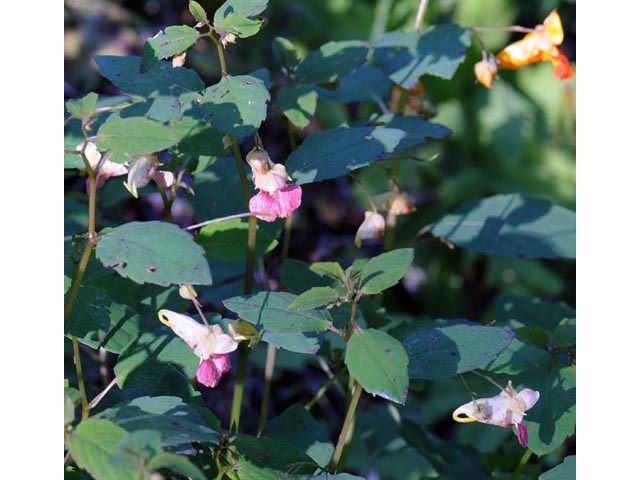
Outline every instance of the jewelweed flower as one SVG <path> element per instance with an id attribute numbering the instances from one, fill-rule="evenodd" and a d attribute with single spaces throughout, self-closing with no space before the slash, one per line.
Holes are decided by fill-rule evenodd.
<path id="1" fill-rule="evenodd" d="M 129 163 L 127 182 L 123 182 L 126 189 L 131 193 L 134 198 L 138 198 L 137 189 L 146 186 L 152 179 L 160 186 L 164 188 L 168 188 L 174 183 L 175 179 L 173 173 L 166 171 L 156 171 L 157 167 L 160 165 L 155 155 L 142 155 Z"/>
<path id="2" fill-rule="evenodd" d="M 385 220 L 383 216 L 376 211 L 366 211 L 364 220 L 356 232 L 355 241 L 356 247 L 360 248 L 362 240 L 369 239 L 376 239 L 381 238 L 385 230 Z"/>
<path id="3" fill-rule="evenodd" d="M 206 326 L 196 321 L 187 315 L 177 313 L 163 308 L 157 313 L 161 323 L 167 326 L 193 349 L 195 355 L 200 358 L 200 364 L 196 372 L 196 378 L 202 384 L 211 388 L 216 387 L 223 375 L 229 371 L 231 366 L 229 354 L 237 349 L 238 344 L 232 337 L 224 333 L 219 325 Z"/>
<path id="4" fill-rule="evenodd" d="M 550 61 L 554 67 L 553 74 L 560 79 L 566 79 L 574 76 L 574 70 L 566 56 L 558 47 L 563 42 L 564 36 L 563 26 L 557 11 L 553 10 L 541 25 L 537 25 L 534 32 L 526 34 L 524 38 L 509 45 L 497 55 L 498 67 L 504 69 L 513 69 L 543 61 Z"/>
<path id="5" fill-rule="evenodd" d="M 100 167 L 96 181 L 96 188 L 101 188 L 108 179 L 110 178 L 127 174 L 127 167 L 123 164 L 113 162 L 108 159 L 104 159 Z M 100 163 L 102 156 L 98 150 L 96 144 L 92 142 L 88 142 L 85 148 L 85 155 L 92 169 L 95 169 Z M 86 184 L 86 191 L 89 192 L 90 188 L 90 181 L 87 177 Z M 76 150 L 82 150 L 83 144 L 76 146 Z"/>
<path id="6" fill-rule="evenodd" d="M 467 423 L 477 421 L 481 423 L 490 424 L 505 427 L 516 427 L 518 440 L 521 446 L 528 447 L 528 437 L 527 428 L 523 420 L 527 410 L 531 409 L 536 403 L 540 396 L 539 392 L 527 388 L 517 392 L 513 388 L 510 380 L 507 386 L 499 395 L 489 398 L 476 399 L 457 408 L 452 415 L 454 420 L 461 423 Z"/>
<path id="7" fill-rule="evenodd" d="M 474 72 L 478 82 L 487 88 L 491 88 L 494 79 L 497 73 L 497 67 L 495 57 L 491 56 L 482 60 L 474 65 Z"/>
<path id="8" fill-rule="evenodd" d="M 267 152 L 260 148 L 255 148 L 247 154 L 246 160 L 252 169 L 252 180 L 259 193 L 250 199 L 249 208 L 252 213 L 269 213 L 274 216 L 258 216 L 261 220 L 272 222 L 279 218 L 285 218 L 291 215 L 301 204 L 302 190 L 299 185 L 288 185 L 287 182 L 291 180 L 287 173 L 285 166 L 281 164 L 275 164 L 271 161 Z"/>
<path id="9" fill-rule="evenodd" d="M 411 196 L 405 192 L 398 191 L 394 191 L 390 196 L 387 202 L 387 210 L 395 215 L 406 215 L 411 213 L 415 211 L 415 202 L 412 196 Z"/>

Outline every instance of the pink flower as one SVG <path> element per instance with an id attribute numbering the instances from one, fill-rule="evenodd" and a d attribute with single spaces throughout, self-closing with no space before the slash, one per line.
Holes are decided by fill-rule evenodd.
<path id="1" fill-rule="evenodd" d="M 255 148 L 247 154 L 246 159 L 252 170 L 252 179 L 259 192 L 249 200 L 249 208 L 252 213 L 268 213 L 274 216 L 258 216 L 262 221 L 272 222 L 279 218 L 285 218 L 291 215 L 301 204 L 302 190 L 299 185 L 287 185 L 287 181 L 291 180 L 288 175 L 285 166 L 281 164 L 274 164 L 270 159 L 267 152 L 260 148 Z"/>
<path id="2" fill-rule="evenodd" d="M 96 188 L 101 188 L 108 179 L 110 178 L 127 174 L 127 167 L 123 164 L 113 162 L 106 158 L 101 164 L 96 181 Z M 99 165 L 102 158 L 101 153 L 97 150 L 97 146 L 92 142 L 88 142 L 85 149 L 85 155 L 92 169 L 94 169 Z M 90 188 L 90 181 L 87 177 L 86 184 L 86 191 L 89 192 Z M 76 146 L 76 150 L 82 150 L 83 144 Z"/>
<path id="3" fill-rule="evenodd" d="M 158 312 L 158 316 L 161 322 L 170 328 L 193 349 L 195 355 L 200 358 L 200 364 L 196 373 L 197 380 L 202 384 L 208 387 L 213 388 L 217 386 L 222 376 L 230 370 L 230 362 L 229 353 L 236 350 L 238 344 L 228 335 L 224 333 L 219 325 L 207 326 L 195 321 L 189 316 L 163 309 Z"/>
<path id="4" fill-rule="evenodd" d="M 461 423 L 467 423 L 477 421 L 481 423 L 490 424 L 505 427 L 516 427 L 518 439 L 521 446 L 526 447 L 528 443 L 527 429 L 523 419 L 527 411 L 535 405 L 540 396 L 539 392 L 527 388 L 518 393 L 513 388 L 510 380 L 507 386 L 499 395 L 489 398 L 484 398 L 473 400 L 457 408 L 452 415 L 454 420 Z"/>

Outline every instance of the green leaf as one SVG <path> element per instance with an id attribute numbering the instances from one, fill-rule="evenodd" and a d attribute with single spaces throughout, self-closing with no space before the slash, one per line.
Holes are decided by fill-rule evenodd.
<path id="1" fill-rule="evenodd" d="M 299 57 L 294 45 L 288 39 L 281 37 L 275 37 L 271 43 L 271 49 L 277 62 L 282 66 L 289 69 L 293 68 L 298 63 Z"/>
<path id="2" fill-rule="evenodd" d="M 319 332 L 326 331 L 331 319 L 329 313 L 325 310 L 289 311 L 288 307 L 297 296 L 284 292 L 260 292 L 256 294 L 230 298 L 223 301 L 224 306 L 245 320 L 263 329 L 283 333 L 292 332 Z"/>
<path id="3" fill-rule="evenodd" d="M 245 222 L 240 219 L 231 219 L 223 222 L 215 223 L 208 225 L 201 229 L 199 233 L 196 237 L 196 242 L 200 244 L 205 250 L 208 257 L 212 257 L 227 262 L 239 262 L 245 260 L 247 247 L 248 222 Z M 255 254 L 258 258 L 273 250 L 278 245 L 278 241 L 258 228 L 256 237 Z"/>
<path id="4" fill-rule="evenodd" d="M 143 430 L 153 430 L 161 435 L 162 447 L 174 447 L 180 445 L 187 445 L 193 442 L 203 442 L 210 443 L 217 442 L 218 433 L 208 426 L 198 411 L 175 396 L 160 396 L 154 397 L 144 396 L 120 403 L 97 414 L 94 418 L 105 418 L 129 432 L 135 432 Z"/>
<path id="5" fill-rule="evenodd" d="M 556 205 L 547 200 L 522 196 L 518 194 L 504 194 L 466 203 L 454 213 L 445 216 L 427 227 L 434 236 L 445 238 L 457 246 L 491 255 L 537 258 L 575 258 L 576 250 L 575 212 Z"/>
<path id="6" fill-rule="evenodd" d="M 362 102 L 376 102 L 380 99 L 387 98 L 393 83 L 381 70 L 370 65 L 362 65 L 352 72 L 340 78 L 339 83 L 336 88 L 324 88 L 316 86 L 315 88 L 321 99 L 331 102 L 343 103 Z"/>
<path id="7" fill-rule="evenodd" d="M 339 281 L 342 281 L 345 275 L 344 271 L 340 264 L 336 262 L 315 262 L 309 266 L 309 270 L 321 276 L 327 276 Z"/>
<path id="8" fill-rule="evenodd" d="M 318 352 L 324 339 L 324 334 L 315 332 L 301 332 L 285 333 L 268 330 L 264 330 L 264 333 L 261 338 L 264 342 L 272 345 L 279 349 L 282 349 L 293 352 L 314 355 Z"/>
<path id="9" fill-rule="evenodd" d="M 407 134 L 401 130 L 378 127 L 359 127 L 355 128 L 337 128 L 310 135 L 303 142 L 289 157 L 286 163 L 288 172 L 296 184 L 304 184 L 343 176 L 356 169 L 368 165 L 377 160 L 388 158 L 400 142 Z"/>
<path id="10" fill-rule="evenodd" d="M 561 320 L 554 332 L 553 338 L 555 346 L 564 347 L 575 347 L 576 343 L 576 318 L 566 318 Z"/>
<path id="11" fill-rule="evenodd" d="M 80 467 L 86 470 L 94 477 L 101 480 L 138 480 L 136 469 L 129 469 L 114 465 L 110 462 L 111 456 L 120 442 L 126 437 L 127 431 L 107 420 L 91 418 L 80 423 L 75 430 L 66 436 L 66 444 L 75 463 Z"/>
<path id="12" fill-rule="evenodd" d="M 316 470 L 317 466 L 311 458 L 296 448 L 281 440 L 272 438 L 260 438 L 239 434 L 232 444 L 238 457 L 234 465 L 234 472 L 240 480 L 280 480 L 284 479 L 291 480 L 305 480 Z"/>
<path id="13" fill-rule="evenodd" d="M 361 271 L 359 289 L 366 294 L 373 295 L 391 287 L 398 283 L 405 274 L 412 262 L 414 253 L 412 248 L 405 248 L 391 251 L 372 258 L 368 262 Z"/>
<path id="14" fill-rule="evenodd" d="M 409 359 L 402 343 L 384 332 L 371 329 L 364 329 L 353 333 L 347 344 L 345 362 L 351 375 L 360 383 L 365 391 L 373 395 L 377 395 L 400 404 L 405 404 L 409 383 L 407 365 L 408 367 Z"/>
<path id="15" fill-rule="evenodd" d="M 397 129 L 404 131 L 408 134 L 398 145 L 395 151 L 400 152 L 425 143 L 427 138 L 442 139 L 452 134 L 451 130 L 445 126 L 435 123 L 430 122 L 427 118 L 419 116 L 409 116 L 389 114 L 380 115 L 376 114 L 371 116 L 367 123 L 372 126 L 382 126 Z"/>
<path id="16" fill-rule="evenodd" d="M 334 474 L 329 474 L 325 473 L 320 475 L 309 477 L 309 480 L 367 480 L 363 477 L 355 476 L 351 474 L 346 473 Z"/>
<path id="17" fill-rule="evenodd" d="M 310 122 L 316 110 L 317 105 L 318 93 L 309 85 L 304 84 L 300 85 L 289 85 L 285 86 L 278 91 L 275 105 L 291 122 L 295 126 L 299 128 L 305 128 Z"/>
<path id="18" fill-rule="evenodd" d="M 310 53 L 299 63 L 295 69 L 295 74 L 298 82 L 324 84 L 334 82 L 343 76 L 350 73 L 364 63 L 369 52 L 369 46 L 366 42 L 354 40 L 347 41 L 334 41 L 324 44 L 317 50 Z"/>
<path id="19" fill-rule="evenodd" d="M 308 310 L 334 303 L 340 296 L 339 292 L 330 287 L 314 287 L 299 295 L 288 307 L 289 310 Z"/>
<path id="20" fill-rule="evenodd" d="M 197 2 L 193 0 L 190 0 L 188 7 L 190 12 L 194 18 L 198 22 L 207 22 L 207 16 L 205 11 L 203 7 Z"/>
<path id="21" fill-rule="evenodd" d="M 503 294 L 497 299 L 496 312 L 496 320 L 500 322 L 505 322 L 511 320 L 515 320 L 529 326 L 539 326 L 550 332 L 556 328 L 560 321 L 566 318 L 575 318 L 576 314 L 576 310 L 564 303 L 544 301 L 540 299 L 521 296 L 510 294 Z"/>
<path id="22" fill-rule="evenodd" d="M 214 25 L 219 25 L 224 19 L 227 16 L 234 13 L 242 17 L 251 18 L 256 16 L 263 12 L 267 8 L 268 0 L 226 0 L 216 11 L 214 15 Z"/>
<path id="23" fill-rule="evenodd" d="M 320 466 L 325 467 L 329 464 L 334 450 L 333 444 L 329 441 L 327 428 L 316 420 L 302 405 L 295 404 L 267 423 L 261 435 L 263 437 L 283 440 L 293 446 L 302 450 Z"/>
<path id="24" fill-rule="evenodd" d="M 221 36 L 229 33 L 235 35 L 240 38 L 246 38 L 254 35 L 258 33 L 262 24 L 262 20 L 256 19 L 250 19 L 242 16 L 236 13 L 229 13 L 220 23 L 216 24 L 216 32 Z"/>
<path id="25" fill-rule="evenodd" d="M 193 391 L 188 379 L 194 377 L 199 364 L 199 359 L 187 344 L 166 327 L 162 327 L 159 331 L 143 333 L 121 353 L 114 368 L 120 388 L 143 388 L 154 395 L 179 395 L 184 398 L 192 397 Z"/>
<path id="26" fill-rule="evenodd" d="M 145 98 L 153 98 L 161 96 L 176 97 L 185 106 L 198 97 L 200 92 L 204 90 L 205 84 L 195 71 L 187 68 L 173 68 L 170 62 L 160 62 L 145 73 L 139 73 L 140 57 L 134 56 L 96 56 L 95 60 L 100 70 L 101 75 L 109 80 L 124 93 Z"/>
<path id="27" fill-rule="evenodd" d="M 98 98 L 98 94 L 91 92 L 80 99 L 72 99 L 66 102 L 66 106 L 69 113 L 75 117 L 80 119 L 84 122 L 93 115 Z"/>
<path id="28" fill-rule="evenodd" d="M 149 460 L 146 465 L 146 469 L 150 471 L 156 471 L 160 469 L 167 469 L 174 473 L 188 477 L 194 480 L 207 480 L 207 477 L 185 456 L 172 453 L 159 453 Z"/>
<path id="29" fill-rule="evenodd" d="M 149 222 L 132 222 L 101 232 L 101 238 L 96 248 L 96 256 L 106 267 L 115 269 L 120 275 L 137 283 L 152 283 L 164 286 L 176 284 L 210 285 L 212 282 L 210 270 L 202 249 L 187 232 L 183 231 L 177 225 L 154 221 Z"/>
<path id="30" fill-rule="evenodd" d="M 261 80 L 248 75 L 241 76 L 223 76 L 219 83 L 206 89 L 200 107 L 204 118 L 211 123 L 213 127 L 222 132 L 242 139 L 253 134 L 260 126 L 266 117 L 267 107 L 266 103 L 271 97 Z"/>
<path id="31" fill-rule="evenodd" d="M 326 286 L 336 286 L 336 282 L 328 278 L 319 277 L 319 272 L 314 273 L 310 266 L 306 263 L 298 260 L 287 258 L 283 263 L 280 270 L 280 279 L 285 286 L 295 294 L 299 294 L 313 287 Z"/>
<path id="32" fill-rule="evenodd" d="M 131 117 L 111 121 L 103 124 L 98 131 L 96 142 L 99 150 L 110 150 L 114 152 L 135 155 L 154 153 L 169 148 L 178 142 L 178 137 L 172 130 L 158 122 L 142 117 Z"/>
<path id="33" fill-rule="evenodd" d="M 527 383 L 523 386 L 540 391 L 540 398 L 534 407 L 527 411 L 525 422 L 528 428 L 529 448 L 538 456 L 549 454 L 558 448 L 568 436 L 575 434 L 576 418 L 576 367 L 565 367 L 553 372 L 539 371 L 534 375 L 521 379 Z"/>
<path id="34" fill-rule="evenodd" d="M 545 349 L 525 343 L 516 337 L 486 368 L 489 372 L 502 373 L 510 375 L 516 375 L 526 371 L 540 369 L 545 367 L 550 363 L 552 358 L 550 353 Z"/>
<path id="35" fill-rule="evenodd" d="M 514 335 L 512 331 L 503 328 L 466 324 L 462 324 L 428 329 L 425 323 L 411 324 L 411 333 L 403 339 L 403 345 L 409 357 L 409 377 L 413 379 L 432 379 L 453 377 L 457 374 L 483 367 L 492 360 L 512 342 Z"/>
<path id="36" fill-rule="evenodd" d="M 185 51 L 191 46 L 199 40 L 200 34 L 195 28 L 184 25 L 179 26 L 170 26 L 165 29 L 152 38 L 148 39 L 143 48 L 143 54 L 141 66 L 141 73 L 147 72 L 160 60 L 168 58 Z"/>
<path id="37" fill-rule="evenodd" d="M 556 466 L 552 469 L 540 475 L 538 480 L 576 480 L 576 455 L 571 455 L 564 458 L 563 463 Z"/>
<path id="38" fill-rule="evenodd" d="M 424 73 L 451 80 L 459 65 L 464 61 L 466 49 L 471 43 L 468 31 L 453 24 L 445 24 L 431 27 L 422 33 L 416 31 L 411 33 L 396 31 L 385 34 L 374 46 L 374 60 L 383 71 L 396 83 L 407 89 L 411 89 Z"/>

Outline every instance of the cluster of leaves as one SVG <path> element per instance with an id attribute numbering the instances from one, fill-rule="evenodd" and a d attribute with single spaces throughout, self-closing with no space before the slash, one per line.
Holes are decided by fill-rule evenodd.
<path id="1" fill-rule="evenodd" d="M 67 467 L 69 477 L 82 478 L 81 468 L 96 479 L 152 478 L 159 473 L 195 478 L 351 479 L 362 478 L 334 471 L 341 458 L 327 428 L 305 408 L 295 403 L 267 422 L 259 437 L 225 430 L 190 380 L 199 364 L 190 347 L 155 320 L 159 308 L 185 312 L 191 304 L 177 293 L 180 284 L 203 286 L 200 299 L 213 307 L 208 320 L 225 325 L 237 317 L 256 326 L 259 342 L 308 359 L 320 359 L 338 373 L 331 380 L 339 384 L 342 371 L 368 394 L 391 402 L 376 402 L 359 417 L 352 449 L 367 453 L 372 468 L 384 472 L 384 458 L 419 466 L 421 474 L 442 478 L 486 478 L 487 452 L 469 447 L 490 428 L 494 446 L 508 440 L 503 429 L 471 426 L 468 441 L 444 441 L 435 436 L 429 420 L 469 399 L 457 376 L 480 368 L 503 384 L 513 378 L 515 388 L 531 387 L 542 394 L 538 405 L 527 414 L 531 451 L 540 456 L 556 452 L 575 431 L 575 311 L 569 306 L 506 293 L 497 299 L 494 323 L 485 325 L 463 319 L 417 319 L 391 313 L 379 305 L 382 295 L 400 282 L 414 264 L 414 248 L 400 248 L 350 262 L 303 262 L 286 258 L 279 269 L 280 289 L 265 288 L 240 295 L 251 224 L 236 218 L 207 225 L 194 236 L 170 222 L 134 221 L 118 225 L 107 222 L 94 238 L 81 211 L 88 209 L 83 195 L 70 195 L 65 237 L 65 300 L 71 307 L 64 334 L 89 348 L 113 354 L 116 386 L 90 408 L 83 406 L 82 393 L 65 381 L 65 445 L 75 466 Z M 320 103 L 377 105 L 388 100 L 393 84 L 407 91 L 426 74 L 450 81 L 464 60 L 470 43 L 469 31 L 454 24 L 435 25 L 422 32 L 389 31 L 374 42 L 353 40 L 331 41 L 303 56 L 287 38 L 276 37 L 270 45 L 280 71 L 273 73 L 264 68 L 236 76 L 224 70 L 219 82 L 207 87 L 196 71 L 165 61 L 192 49 L 200 39 L 212 39 L 220 48 L 259 33 L 268 1 L 226 0 L 211 17 L 195 0 L 188 4 L 196 26 L 172 25 L 146 42 L 141 57 L 97 56 L 100 73 L 120 90 L 122 96 L 104 98 L 93 93 L 67 103 L 65 168 L 86 173 L 87 165 L 75 148 L 89 139 L 115 163 L 126 163 L 140 155 L 162 153 L 163 166 L 181 180 L 164 194 L 166 218 L 171 218 L 171 202 L 185 199 L 184 190 L 192 190 L 196 218 L 203 220 L 246 212 L 247 204 L 232 152 L 261 128 L 271 107 L 296 129 L 308 128 Z M 575 259 L 575 212 L 547 200 L 515 192 L 476 199 L 424 221 L 418 230 L 471 253 L 519 259 Z M 386 165 L 452 132 L 427 118 L 385 110 L 308 135 L 284 162 L 293 182 L 300 185 L 340 178 L 372 164 Z M 256 257 L 267 257 L 279 244 L 284 221 L 259 225 L 255 246 Z M 100 206 L 107 211 L 123 196 L 107 186 L 99 192 Z M 545 478 L 568 478 L 576 457 L 568 457 Z M 410 473 L 399 466 L 385 478 L 409 478 Z M 345 468 L 364 473 L 362 465 L 350 456 Z M 470 382 L 477 394 L 487 392 L 487 386 Z M 82 380 L 70 371 L 65 375 L 73 383 Z M 446 390 L 442 400 L 435 401 L 440 388 Z M 81 269 L 87 248 L 91 256 Z"/>

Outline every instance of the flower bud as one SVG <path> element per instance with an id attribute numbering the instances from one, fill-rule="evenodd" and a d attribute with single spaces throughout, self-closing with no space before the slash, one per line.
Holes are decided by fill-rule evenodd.
<path id="1" fill-rule="evenodd" d="M 172 67 L 175 68 L 182 67 L 184 64 L 186 60 L 186 55 L 186 51 L 172 57 Z"/>
<path id="2" fill-rule="evenodd" d="M 152 177 L 158 164 L 157 157 L 154 155 L 145 155 L 137 158 L 130 163 L 127 180 L 124 184 L 125 188 L 132 194 L 134 198 L 138 198 L 137 189 L 145 186 L 148 184 Z"/>
<path id="3" fill-rule="evenodd" d="M 377 239 L 383 236 L 385 229 L 385 221 L 383 216 L 377 212 L 366 211 L 364 220 L 356 232 L 355 243 L 356 247 L 360 248 L 362 240 L 373 239 Z"/>
<path id="4" fill-rule="evenodd" d="M 494 78 L 497 73 L 497 67 L 494 57 L 485 58 L 481 61 L 476 63 L 474 67 L 475 76 L 480 83 L 487 88 L 491 89 L 492 83 Z"/>
<path id="5" fill-rule="evenodd" d="M 411 196 L 404 192 L 399 192 L 395 191 L 389 198 L 387 204 L 387 208 L 389 212 L 397 215 L 406 215 L 415 211 L 415 204 L 414 200 Z"/>
<path id="6" fill-rule="evenodd" d="M 249 340 L 252 348 L 259 342 L 259 333 L 255 326 L 248 322 L 242 319 L 238 319 L 229 322 L 228 327 L 231 337 L 237 342 L 245 340 Z"/>
<path id="7" fill-rule="evenodd" d="M 227 43 L 235 43 L 237 38 L 235 34 L 228 32 L 223 34 L 220 37 L 220 41 L 222 45 L 226 48 Z"/>

